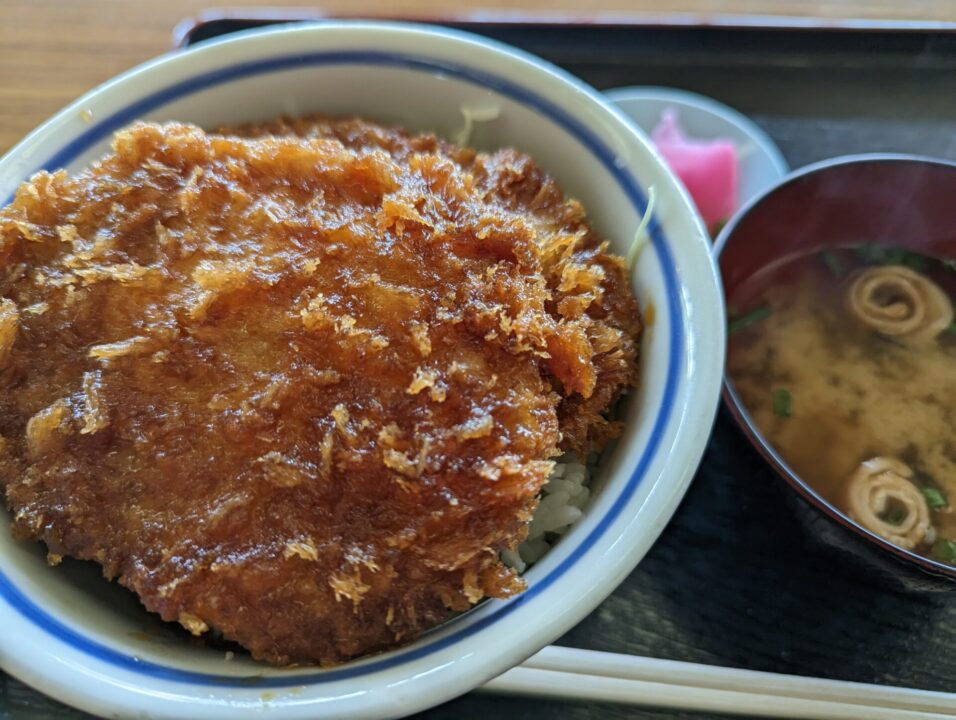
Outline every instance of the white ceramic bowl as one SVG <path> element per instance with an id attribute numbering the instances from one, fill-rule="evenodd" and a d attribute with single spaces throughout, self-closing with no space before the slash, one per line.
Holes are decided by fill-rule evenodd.
<path id="1" fill-rule="evenodd" d="M 657 198 L 650 244 L 640 256 L 633 282 L 643 306 L 656 309 L 642 349 L 641 388 L 626 401 L 626 433 L 602 461 L 593 501 L 582 519 L 554 550 L 526 573 L 529 591 L 509 601 L 488 601 L 408 646 L 334 669 L 275 669 L 190 642 L 140 609 L 131 594 L 98 578 L 95 566 L 77 563 L 47 568 L 41 547 L 11 540 L 8 515 L 0 514 L 0 665 L 14 676 L 61 700 L 101 715 L 161 718 L 242 718 L 273 710 L 284 718 L 401 716 L 459 695 L 516 664 L 569 629 L 606 597 L 648 551 L 682 498 L 702 454 L 717 403 L 724 352 L 724 319 L 721 294 L 706 235 L 685 194 L 638 129 L 591 88 L 534 57 L 472 35 L 419 26 L 375 23 L 328 23 L 250 32 L 154 60 L 98 88 L 51 119 L 0 160 L 0 202 L 9 197 L 17 184 L 39 168 L 65 167 L 75 171 L 106 152 L 112 131 L 136 119 L 191 121 L 206 126 L 269 119 L 283 113 L 349 113 L 449 136 L 462 125 L 460 106 L 501 108 L 499 119 L 476 126 L 471 143 L 483 149 L 511 145 L 529 153 L 587 207 L 592 222 L 620 254 L 627 251 L 645 208 L 646 188 L 655 185 Z"/>

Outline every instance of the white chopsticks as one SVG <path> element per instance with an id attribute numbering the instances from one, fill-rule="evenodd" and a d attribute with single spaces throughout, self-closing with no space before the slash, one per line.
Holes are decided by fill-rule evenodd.
<path id="1" fill-rule="evenodd" d="M 956 717 L 956 695 L 944 693 L 744 670 L 554 646 L 548 646 L 520 665 L 487 683 L 482 689 L 490 692 L 624 703 L 701 712 L 812 720 L 936 720 Z"/>

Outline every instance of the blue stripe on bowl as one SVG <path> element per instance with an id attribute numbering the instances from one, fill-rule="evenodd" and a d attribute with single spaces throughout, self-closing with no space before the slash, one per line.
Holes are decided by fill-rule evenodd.
<path id="1" fill-rule="evenodd" d="M 121 652 L 77 632 L 36 605 L 0 571 L 0 595 L 24 617 L 54 637 L 100 661 L 147 677 L 196 685 L 236 688 L 283 688 L 336 681 L 367 675 L 433 654 L 487 628 L 539 596 L 565 574 L 607 530 L 631 499 L 658 451 L 671 415 L 678 386 L 685 342 L 679 283 L 672 251 L 656 219 L 650 223 L 649 234 L 663 270 L 671 328 L 668 367 L 662 402 L 645 449 L 620 495 L 592 532 L 569 554 L 561 564 L 516 599 L 495 602 L 497 609 L 480 619 L 430 643 L 389 654 L 383 658 L 310 674 L 247 678 L 194 672 L 146 661 Z M 640 216 L 646 211 L 646 199 L 635 178 L 617 163 L 615 154 L 592 131 L 550 101 L 505 78 L 459 64 L 412 55 L 369 51 L 344 51 L 288 55 L 242 63 L 204 73 L 156 91 L 96 123 L 50 157 L 41 167 L 50 170 L 65 166 L 106 136 L 170 101 L 235 79 L 292 68 L 338 65 L 367 65 L 403 68 L 430 73 L 442 73 L 497 92 L 536 110 L 569 132 L 596 156 L 624 191 Z"/>

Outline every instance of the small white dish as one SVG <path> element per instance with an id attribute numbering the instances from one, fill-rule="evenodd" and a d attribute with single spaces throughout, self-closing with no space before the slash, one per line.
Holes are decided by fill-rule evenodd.
<path id="1" fill-rule="evenodd" d="M 720 284 L 704 228 L 683 189 L 639 130 L 595 90 L 555 67 L 513 48 L 465 33 L 398 23 L 327 22 L 246 32 L 153 60 L 106 83 L 54 116 L 0 160 L 0 202 L 6 202 L 19 183 L 39 169 L 64 167 L 74 173 L 108 152 L 112 132 L 138 119 L 188 121 L 207 127 L 268 120 L 282 114 L 353 114 L 450 137 L 463 127 L 462 107 L 483 110 L 469 141 L 481 150 L 512 146 L 529 153 L 588 209 L 592 224 L 618 254 L 627 254 L 647 205 L 646 188 L 657 188 L 648 242 L 631 275 L 642 306 L 654 308 L 654 321 L 642 340 L 639 386 L 623 407 L 624 435 L 605 455 L 592 484 L 593 498 L 582 517 L 548 554 L 524 574 L 530 589 L 509 601 L 487 601 L 402 648 L 333 668 L 275 668 L 192 642 L 139 609 L 133 595 L 104 581 L 93 564 L 47 567 L 40 545 L 12 540 L 8 512 L 0 510 L 0 667 L 37 689 L 92 713 L 113 717 L 240 719 L 272 714 L 290 720 L 335 717 L 377 718 L 407 715 L 464 693 L 510 668 L 560 636 L 598 605 L 645 555 L 676 509 L 700 461 L 718 402 L 724 353 L 725 321 Z"/>
<path id="2" fill-rule="evenodd" d="M 789 172 L 789 167 L 781 152 L 767 134 L 746 116 L 724 104 L 703 95 L 674 88 L 643 86 L 611 89 L 605 92 L 608 98 L 646 133 L 650 134 L 660 121 L 664 111 L 669 108 L 676 110 L 681 128 L 692 138 L 705 140 L 728 139 L 737 147 L 740 166 L 740 192 L 738 209 L 754 197 L 775 184 Z"/>

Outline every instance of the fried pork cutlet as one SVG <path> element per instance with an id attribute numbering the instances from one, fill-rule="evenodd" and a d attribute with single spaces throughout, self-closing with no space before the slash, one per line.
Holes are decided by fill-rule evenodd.
<path id="1" fill-rule="evenodd" d="M 43 540 L 54 563 L 62 556 L 90 559 L 139 595 L 147 608 L 199 635 L 213 628 L 271 663 L 333 663 L 400 643 L 488 596 L 505 597 L 524 588 L 498 555 L 523 539 L 539 491 L 560 451 L 588 452 L 615 433 L 605 413 L 634 380 L 639 317 L 620 259 L 609 254 L 586 223 L 584 213 L 526 156 L 508 149 L 486 155 L 357 120 L 316 119 L 208 134 L 193 126 L 138 124 L 116 135 L 113 154 L 72 178 L 64 172 L 36 174 L 0 214 L 0 436 L 0 476 L 18 537 Z"/>

